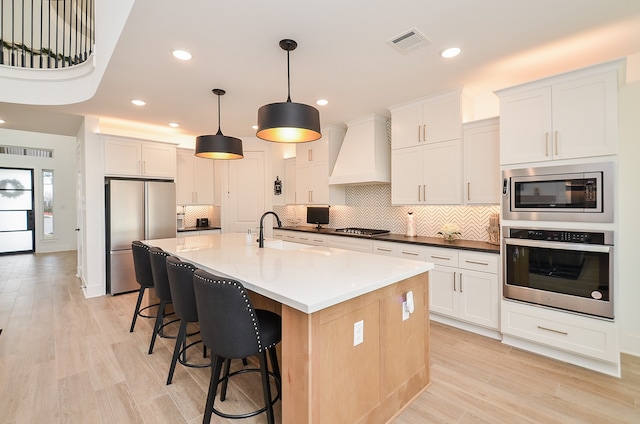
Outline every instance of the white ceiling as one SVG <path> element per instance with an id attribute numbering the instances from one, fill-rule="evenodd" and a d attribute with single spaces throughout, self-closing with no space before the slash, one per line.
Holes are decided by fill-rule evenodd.
<path id="1" fill-rule="evenodd" d="M 217 100 L 210 90 L 221 87 L 228 93 L 221 98 L 222 132 L 237 137 L 252 136 L 258 108 L 263 104 L 287 100 L 286 54 L 277 43 L 285 37 L 298 41 L 298 48 L 291 53 L 291 100 L 314 105 L 317 98 L 329 99 L 329 105 L 319 108 L 323 124 L 342 123 L 374 112 L 388 115 L 387 107 L 445 90 L 462 86 L 474 93 L 481 94 L 539 78 L 630 55 L 640 52 L 640 0 L 323 0 L 218 1 L 204 0 L 173 1 L 137 0 L 96 94 L 90 101 L 66 106 L 19 106 L 0 103 L 0 117 L 8 122 L 2 127 L 63 134 L 75 135 L 82 115 L 93 115 L 167 127 L 168 122 L 179 122 L 182 126 L 174 132 L 194 136 L 217 131 Z M 402 54 L 387 41 L 411 28 L 419 29 L 432 44 Z M 188 63 L 175 60 L 170 53 L 175 48 L 188 49 L 194 56 Z M 463 52 L 454 59 L 443 60 L 439 52 L 450 46 L 459 46 Z M 132 98 L 144 99 L 148 105 L 140 108 L 130 104 Z"/>

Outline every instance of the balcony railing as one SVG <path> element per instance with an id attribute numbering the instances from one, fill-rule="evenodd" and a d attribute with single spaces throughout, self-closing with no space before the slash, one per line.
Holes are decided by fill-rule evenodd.
<path id="1" fill-rule="evenodd" d="M 2 50 L 0 56 L 0 65 L 27 68 L 64 68 L 82 63 L 89 59 L 93 52 L 94 44 L 94 0 L 0 0 L 0 42 Z"/>

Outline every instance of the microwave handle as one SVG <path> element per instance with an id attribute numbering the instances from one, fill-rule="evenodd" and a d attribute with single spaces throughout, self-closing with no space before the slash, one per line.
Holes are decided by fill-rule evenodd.
<path id="1" fill-rule="evenodd" d="M 507 178 L 503 178 L 502 192 L 503 196 L 507 196 L 508 195 L 509 183 L 509 179 Z"/>

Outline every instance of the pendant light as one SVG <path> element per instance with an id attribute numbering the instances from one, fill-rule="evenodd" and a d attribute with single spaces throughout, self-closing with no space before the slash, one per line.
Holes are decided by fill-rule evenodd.
<path id="1" fill-rule="evenodd" d="M 294 40 L 284 39 L 279 44 L 281 48 L 287 52 L 287 58 L 288 96 L 286 102 L 268 104 L 261 107 L 258 111 L 258 127 L 256 135 L 261 139 L 274 142 L 298 143 L 314 141 L 321 138 L 319 113 L 317 109 L 308 105 L 292 102 L 290 95 L 290 77 L 289 52 L 296 49 L 297 44 Z"/>
<path id="2" fill-rule="evenodd" d="M 238 138 L 223 135 L 220 128 L 220 97 L 226 93 L 223 89 L 213 89 L 212 92 L 218 96 L 218 132 L 214 135 L 203 135 L 196 138 L 195 156 L 211 159 L 239 159 L 243 158 L 243 154 L 242 141 Z"/>

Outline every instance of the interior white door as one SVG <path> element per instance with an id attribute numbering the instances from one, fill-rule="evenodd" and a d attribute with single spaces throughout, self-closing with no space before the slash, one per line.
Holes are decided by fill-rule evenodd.
<path id="1" fill-rule="evenodd" d="M 228 161 L 228 172 L 226 196 L 225 202 L 223 232 L 245 232 L 249 229 L 253 230 L 258 227 L 261 214 L 266 210 L 265 199 L 265 153 L 258 151 L 244 151 L 244 159 Z"/>

